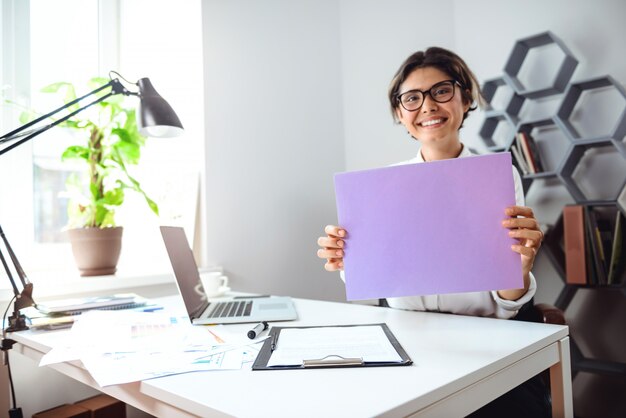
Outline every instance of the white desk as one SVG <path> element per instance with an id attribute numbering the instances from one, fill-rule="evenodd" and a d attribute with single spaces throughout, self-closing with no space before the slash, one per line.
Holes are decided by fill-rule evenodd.
<path id="1" fill-rule="evenodd" d="M 468 414 L 543 370 L 550 368 L 554 417 L 573 417 L 570 368 L 568 327 L 432 313 L 409 312 L 386 308 L 296 299 L 300 320 L 279 325 L 324 325 L 386 322 L 414 362 L 413 366 L 393 367 L 266 371 L 222 371 L 191 373 L 114 386 L 99 388 L 79 361 L 50 366 L 62 373 L 149 413 L 161 417 L 195 416 L 280 417 L 346 417 L 385 416 L 454 417 Z M 24 331 L 11 335 L 18 343 L 13 349 L 37 361 L 50 349 L 49 342 L 64 331 L 45 332 Z M 245 332 L 250 325 L 233 325 Z"/>

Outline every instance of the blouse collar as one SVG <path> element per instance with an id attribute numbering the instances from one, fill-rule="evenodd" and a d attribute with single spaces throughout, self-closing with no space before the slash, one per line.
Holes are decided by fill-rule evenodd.
<path id="1" fill-rule="evenodd" d="M 471 156 L 473 155 L 471 151 L 464 144 L 460 144 L 462 145 L 462 149 L 460 154 L 459 154 L 457 158 L 461 158 Z M 414 161 L 419 162 L 425 162 L 420 148 Z"/>

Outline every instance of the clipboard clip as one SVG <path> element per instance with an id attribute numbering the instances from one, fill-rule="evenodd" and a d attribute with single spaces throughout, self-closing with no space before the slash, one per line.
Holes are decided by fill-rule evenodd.
<path id="1" fill-rule="evenodd" d="M 316 359 L 304 360 L 302 366 L 305 368 L 323 367 L 352 366 L 362 366 L 364 362 L 362 358 L 349 358 L 338 355 L 329 355 L 320 359 Z"/>

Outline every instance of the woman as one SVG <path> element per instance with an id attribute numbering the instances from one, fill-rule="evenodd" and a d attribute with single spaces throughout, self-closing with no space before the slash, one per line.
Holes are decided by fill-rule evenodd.
<path id="1" fill-rule="evenodd" d="M 432 47 L 424 51 L 418 51 L 406 59 L 397 72 L 390 85 L 388 96 L 394 120 L 404 125 L 408 132 L 421 146 L 416 157 L 400 164 L 418 163 L 470 156 L 471 152 L 460 141 L 459 132 L 465 119 L 476 108 L 475 103 L 482 100 L 476 78 L 461 58 L 452 52 L 441 48 Z M 503 209 L 503 227 L 508 228 L 510 236 L 519 241 L 510 248 L 521 256 L 524 285 L 521 289 L 391 298 L 387 300 L 390 307 L 421 311 L 433 311 L 508 319 L 514 317 L 522 306 L 535 295 L 536 283 L 531 270 L 543 236 L 531 209 L 525 206 L 521 180 L 517 171 L 513 167 L 513 175 L 515 183 L 516 205 Z M 488 416 L 489 408 L 498 408 L 490 412 L 497 416 L 549 416 L 549 405 L 544 402 L 542 390 L 537 390 L 536 382 L 531 383 L 531 388 L 521 388 L 531 380 L 478 411 L 476 416 Z M 318 256 L 326 260 L 325 268 L 329 271 L 343 271 L 344 239 L 350 232 L 338 226 L 330 225 L 325 228 L 326 235 L 318 239 L 318 243 L 322 248 L 318 250 Z M 519 405 L 530 408 L 524 411 L 520 410 Z M 470 241 L 468 245 L 476 245 Z"/>

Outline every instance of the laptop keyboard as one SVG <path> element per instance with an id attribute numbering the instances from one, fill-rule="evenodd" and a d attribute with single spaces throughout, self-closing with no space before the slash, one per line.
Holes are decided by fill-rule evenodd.
<path id="1" fill-rule="evenodd" d="M 228 317 L 241 317 L 250 316 L 251 311 L 252 307 L 252 301 L 231 301 L 227 302 L 218 302 L 214 308 L 208 316 L 209 317 L 221 318 Z"/>

